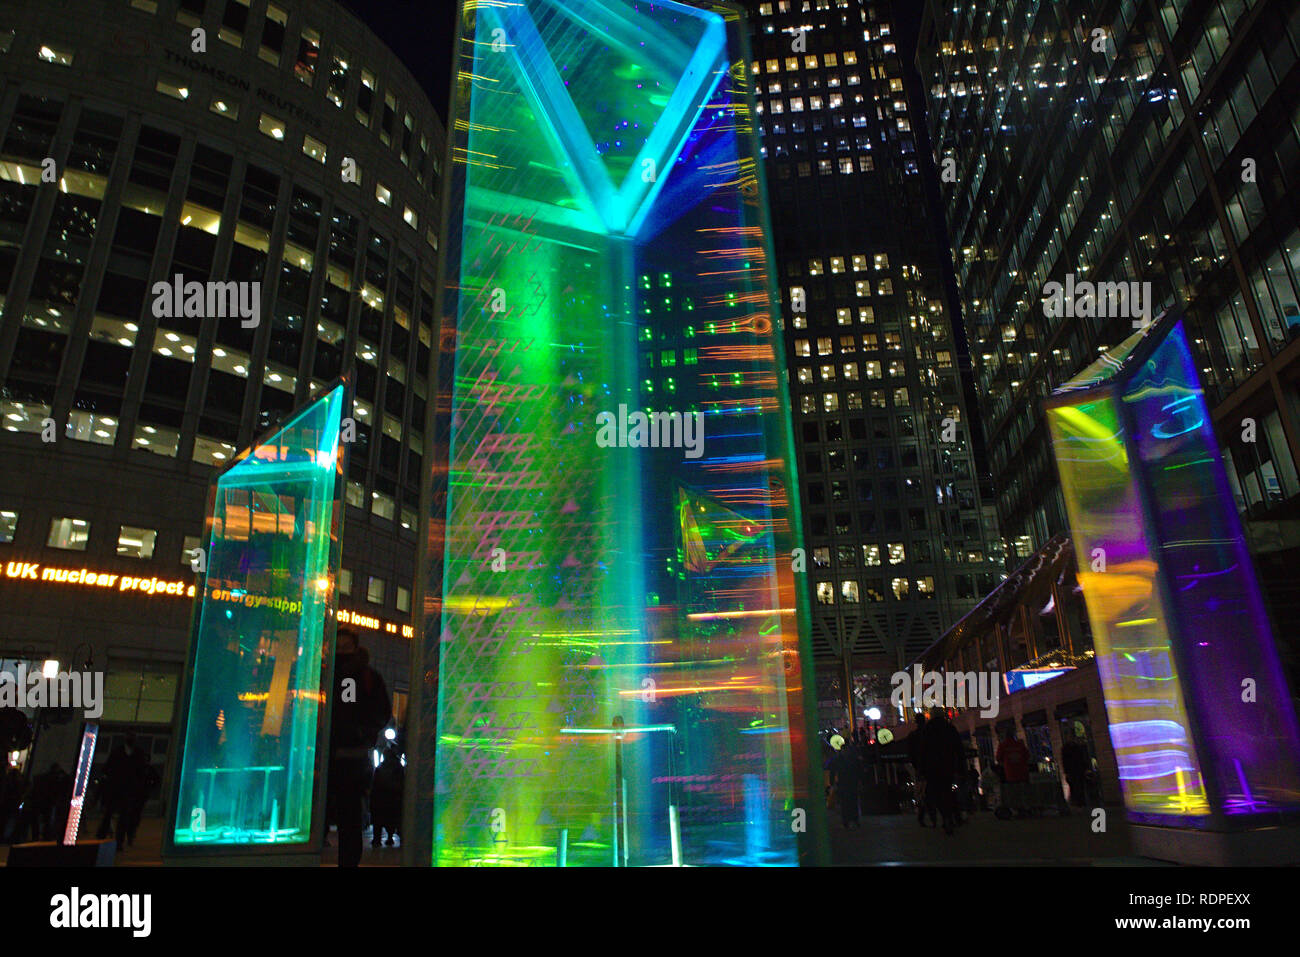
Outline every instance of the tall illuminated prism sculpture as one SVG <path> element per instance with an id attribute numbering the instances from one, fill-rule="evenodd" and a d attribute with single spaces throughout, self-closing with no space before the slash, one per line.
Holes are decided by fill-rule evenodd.
<path id="1" fill-rule="evenodd" d="M 1169 315 L 1129 338 L 1049 398 L 1047 415 L 1080 566 L 1079 577 L 1093 630 L 1099 670 L 1124 799 L 1139 850 L 1156 857 L 1209 862 L 1255 853 L 1284 836 L 1276 827 L 1300 809 L 1300 731 L 1181 318 Z"/>
<path id="2" fill-rule="evenodd" d="M 810 695 L 806 591 L 795 586 L 797 510 L 781 335 L 740 12 L 728 6 L 603 0 L 526 0 L 462 4 L 443 306 L 444 349 L 454 349 L 454 375 L 439 385 L 452 417 L 443 565 L 433 575 L 426 635 L 438 658 L 437 757 L 430 837 L 434 864 L 584 865 L 794 864 L 823 854 L 804 722 Z"/>
<path id="3" fill-rule="evenodd" d="M 322 838 L 329 701 L 343 504 L 342 489 L 347 444 L 343 442 L 343 418 L 350 405 L 347 384 L 339 384 L 239 456 L 212 484 L 202 554 L 204 568 L 194 614 L 181 740 L 163 852 L 169 859 L 199 861 L 318 856 Z"/>

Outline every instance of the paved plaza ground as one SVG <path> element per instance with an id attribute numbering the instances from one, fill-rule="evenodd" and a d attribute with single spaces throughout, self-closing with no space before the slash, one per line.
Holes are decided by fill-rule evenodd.
<path id="1" fill-rule="evenodd" d="M 837 814 L 828 813 L 833 864 L 841 866 L 943 866 L 948 865 L 1065 866 L 1160 866 L 1158 862 L 1134 856 L 1121 808 L 1107 809 L 1107 830 L 1094 834 L 1089 813 L 1077 813 L 1064 817 L 1051 815 L 1020 820 L 999 821 L 989 812 L 976 813 L 950 837 L 940 829 L 919 827 L 913 814 L 872 815 L 861 818 L 861 828 L 843 829 Z M 161 866 L 162 818 L 147 818 L 142 822 L 136 845 L 117 854 L 117 866 Z M 364 841 L 362 866 L 400 866 L 400 848 L 371 848 L 368 835 Z M 332 834 L 332 845 L 325 849 L 323 864 L 332 867 L 337 862 L 337 838 Z M 8 847 L 0 845 L 0 864 L 8 858 Z"/>

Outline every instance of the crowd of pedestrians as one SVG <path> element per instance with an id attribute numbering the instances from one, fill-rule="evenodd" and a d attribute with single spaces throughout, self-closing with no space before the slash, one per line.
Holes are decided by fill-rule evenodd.
<path id="1" fill-rule="evenodd" d="M 943 712 L 936 710 L 928 717 L 918 712 L 912 730 L 901 743 L 911 774 L 913 796 L 918 825 L 940 828 L 949 836 L 964 824 L 965 816 L 981 806 L 991 809 L 999 819 L 1029 816 L 1034 809 L 1034 796 L 1029 784 L 1033 762 L 1030 750 L 1013 727 L 1005 732 L 991 761 L 983 761 L 978 772 L 969 760 L 961 735 Z M 848 739 L 836 732 L 825 739 L 829 749 L 825 767 L 828 773 L 828 806 L 837 807 L 844 828 L 860 827 L 861 804 L 866 796 L 863 782 L 879 753 L 868 742 L 866 732 L 858 728 Z M 1093 774 L 1088 748 L 1082 732 L 1075 728 L 1065 731 L 1060 759 L 1073 805 L 1084 806 Z"/>

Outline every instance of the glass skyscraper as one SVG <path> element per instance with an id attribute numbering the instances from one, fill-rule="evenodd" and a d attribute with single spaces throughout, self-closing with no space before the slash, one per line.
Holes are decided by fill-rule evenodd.
<path id="1" fill-rule="evenodd" d="M 1300 216 L 1294 199 L 1300 179 L 1299 6 L 1285 2 L 1226 0 L 1196 5 L 1180 0 L 1114 3 L 930 2 L 922 23 L 919 65 L 930 96 L 929 120 L 943 194 L 1002 528 L 1016 557 L 1022 559 L 1068 525 L 1042 413 L 1043 398 L 1133 332 L 1132 320 L 1077 297 L 1081 309 L 1043 309 L 1048 283 L 1150 283 L 1150 315 L 1180 305 L 1248 542 L 1279 617 L 1297 607 L 1290 575 L 1300 542 L 1292 528 L 1300 491 L 1296 462 L 1300 454 L 1300 351 Z"/>
<path id="2" fill-rule="evenodd" d="M 1001 578 L 1003 556 L 991 510 L 982 508 L 953 333 L 941 282 L 939 257 L 916 159 L 915 113 L 909 101 L 889 4 L 859 0 L 766 0 L 750 3 L 755 80 L 768 174 L 800 469 L 813 623 L 823 725 L 842 723 L 851 672 L 892 672 L 931 644 Z M 869 684 L 858 689 L 858 706 L 874 698 Z"/>

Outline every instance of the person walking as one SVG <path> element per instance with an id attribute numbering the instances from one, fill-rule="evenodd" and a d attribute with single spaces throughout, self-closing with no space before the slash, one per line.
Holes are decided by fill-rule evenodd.
<path id="1" fill-rule="evenodd" d="M 1070 792 L 1070 803 L 1077 807 L 1085 807 L 1087 791 L 1087 775 L 1091 768 L 1091 762 L 1086 744 L 1077 728 L 1071 727 L 1069 736 L 1062 746 L 1062 766 Z"/>
<path id="2" fill-rule="evenodd" d="M 1015 726 L 1011 725 L 996 752 L 996 760 L 1003 770 L 1002 795 L 1002 805 L 1006 810 L 1015 812 L 1017 816 L 1024 816 L 1027 812 L 1027 792 L 1029 777 L 1030 754 L 1028 748 L 1017 736 Z"/>
<path id="3" fill-rule="evenodd" d="M 950 723 L 942 710 L 935 710 L 931 715 L 923 731 L 922 748 L 922 763 L 926 780 L 927 800 L 936 807 L 941 817 L 944 833 L 951 836 L 957 823 L 957 811 L 954 794 L 954 784 L 964 764 L 962 742 L 956 728 Z"/>
<path id="4" fill-rule="evenodd" d="M 57 762 L 53 762 L 48 770 L 33 779 L 30 801 L 33 840 L 41 841 L 56 841 L 62 838 L 62 830 L 59 825 L 61 819 L 66 823 L 67 802 L 71 789 L 71 777 Z M 62 816 L 59 812 L 62 803 Z"/>
<path id="5" fill-rule="evenodd" d="M 924 713 L 918 711 L 915 717 L 915 727 L 906 740 L 907 752 L 914 774 L 915 782 L 914 786 L 918 824 L 924 828 L 927 810 L 930 818 L 931 826 L 937 826 L 938 814 L 936 807 L 931 802 L 923 766 L 924 732 L 926 721 Z"/>
<path id="6" fill-rule="evenodd" d="M 859 790 L 862 774 L 862 767 L 860 758 L 855 747 L 847 742 L 839 735 L 835 735 L 831 738 L 830 743 L 835 752 L 831 762 L 832 781 L 840 806 L 842 823 L 845 828 L 860 826 L 859 813 Z"/>
<path id="7" fill-rule="evenodd" d="M 380 846 L 382 831 L 387 831 L 386 845 L 392 847 L 400 828 L 404 771 L 401 761 L 401 754 L 395 742 L 391 742 L 385 747 L 381 763 L 374 773 L 371 797 L 372 848 Z"/>
<path id="8" fill-rule="evenodd" d="M 100 796 L 106 813 L 98 830 L 98 838 L 103 839 L 113 832 L 119 850 L 127 848 L 133 840 L 147 789 L 146 779 L 148 759 L 138 747 L 135 734 L 131 731 L 111 751 L 105 767 Z"/>
<path id="9" fill-rule="evenodd" d="M 368 655 L 361 646 L 357 632 L 350 628 L 340 628 L 337 633 L 334 676 L 334 695 L 331 719 L 328 790 L 329 799 L 338 828 L 340 867 L 359 867 L 362 852 L 363 803 L 373 767 L 370 756 L 376 738 L 392 717 L 391 702 L 383 679 L 368 663 Z"/>

